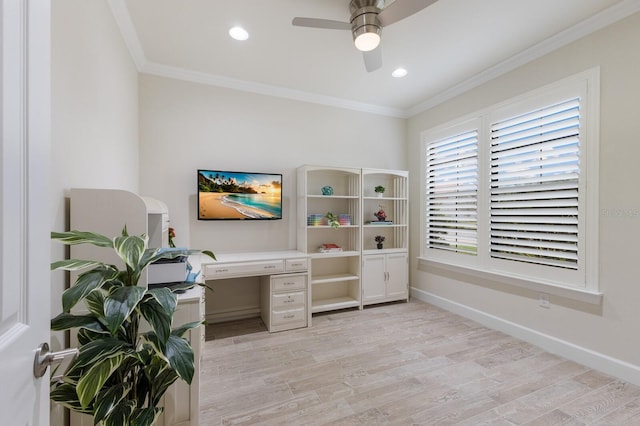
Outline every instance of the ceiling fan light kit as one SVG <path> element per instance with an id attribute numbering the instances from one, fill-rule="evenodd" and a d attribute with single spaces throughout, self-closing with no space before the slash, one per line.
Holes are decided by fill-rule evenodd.
<path id="1" fill-rule="evenodd" d="M 295 17 L 292 21 L 293 26 L 299 26 L 315 28 L 351 30 L 356 48 L 363 52 L 365 65 L 368 72 L 374 71 L 382 66 L 381 52 L 378 48 L 381 40 L 380 35 L 383 27 L 392 24 L 413 14 L 425 8 L 437 0 L 397 0 L 393 2 L 382 0 L 350 0 L 349 7 L 351 14 L 350 23 L 324 19 Z"/>

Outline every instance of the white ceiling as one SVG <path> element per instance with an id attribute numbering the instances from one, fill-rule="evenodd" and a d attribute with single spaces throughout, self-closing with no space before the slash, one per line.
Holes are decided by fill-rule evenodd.
<path id="1" fill-rule="evenodd" d="M 178 78 L 242 90 L 401 117 L 408 117 L 441 101 L 640 10 L 640 0 L 440 0 L 412 16 L 384 28 L 382 35 L 383 68 L 367 74 L 360 53 L 355 48 L 349 31 L 315 29 L 291 26 L 292 17 L 299 16 L 349 21 L 348 0 L 108 0 L 138 68 L 142 72 Z M 250 32 L 250 39 L 240 43 L 228 37 L 228 28 L 239 24 Z M 399 65 L 409 70 L 408 76 L 402 79 L 391 78 L 391 72 Z"/>

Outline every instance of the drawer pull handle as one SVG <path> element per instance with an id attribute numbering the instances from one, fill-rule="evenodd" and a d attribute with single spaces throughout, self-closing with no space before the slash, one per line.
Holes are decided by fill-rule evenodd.
<path id="1" fill-rule="evenodd" d="M 284 315 L 283 318 L 288 319 L 294 318 L 296 316 L 292 314 L 288 315 Z"/>
<path id="2" fill-rule="evenodd" d="M 224 268 L 226 269 L 216 269 L 216 272 L 219 273 L 224 272 L 228 272 L 228 269 Z"/>
<path id="3" fill-rule="evenodd" d="M 265 264 L 264 269 L 274 269 L 275 267 L 275 265 L 266 265 Z"/>
<path id="4" fill-rule="evenodd" d="M 295 285 L 295 282 L 284 282 L 283 285 L 287 286 L 294 285 Z"/>

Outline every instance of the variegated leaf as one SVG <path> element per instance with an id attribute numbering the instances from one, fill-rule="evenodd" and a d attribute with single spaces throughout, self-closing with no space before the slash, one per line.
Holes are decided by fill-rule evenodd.
<path id="1" fill-rule="evenodd" d="M 103 420 L 103 426 L 119 426 L 130 425 L 130 419 L 134 412 L 136 405 L 134 401 L 128 400 L 123 400 L 117 405 L 116 405 L 107 418 Z"/>
<path id="2" fill-rule="evenodd" d="M 121 236 L 114 238 L 114 248 L 119 256 L 129 268 L 136 270 L 138 269 L 138 264 L 146 249 L 148 241 L 148 237 L 132 236 Z"/>
<path id="3" fill-rule="evenodd" d="M 114 247 L 111 239 L 103 235 L 91 232 L 77 231 L 61 232 L 51 232 L 51 239 L 56 240 L 64 244 L 71 245 L 88 243 L 96 246 L 105 247 Z"/>
<path id="4" fill-rule="evenodd" d="M 63 260 L 54 262 L 50 264 L 50 270 L 58 270 L 75 271 L 94 267 L 99 266 L 104 264 L 101 262 L 88 260 L 72 259 Z"/>
<path id="5" fill-rule="evenodd" d="M 150 324 L 158 337 L 161 346 L 161 350 L 164 351 L 166 341 L 171 333 L 171 326 L 173 314 L 173 311 L 168 311 L 154 298 L 150 298 L 140 303 L 139 308 L 142 315 Z"/>
<path id="6" fill-rule="evenodd" d="M 100 333 L 108 333 L 108 330 L 92 315 L 75 315 L 67 313 L 61 313 L 51 320 L 51 329 L 55 331 L 62 331 L 74 328 L 85 328 Z"/>
<path id="7" fill-rule="evenodd" d="M 118 288 L 106 297 L 104 301 L 104 306 L 105 320 L 110 331 L 114 336 L 120 327 L 133 311 L 142 299 L 146 291 L 144 288 L 135 286 L 127 286 Z"/>
<path id="8" fill-rule="evenodd" d="M 163 407 L 151 407 L 147 408 L 137 408 L 134 412 L 131 417 L 131 426 L 150 426 L 154 424 L 158 419 L 164 410 Z"/>
<path id="9" fill-rule="evenodd" d="M 197 322 L 193 322 L 187 323 L 173 329 L 171 333 L 173 335 L 179 337 L 183 337 L 183 336 L 188 330 L 199 327 L 200 325 L 204 324 L 204 321 L 195 321 Z"/>
<path id="10" fill-rule="evenodd" d="M 101 266 L 81 274 L 73 285 L 63 292 L 62 299 L 64 312 L 69 312 L 77 303 L 83 299 L 92 291 L 97 288 L 99 288 L 105 283 L 114 280 L 118 275 L 118 271 L 111 267 Z"/>
<path id="11" fill-rule="evenodd" d="M 120 383 L 108 388 L 103 389 L 97 394 L 96 401 L 94 405 L 94 422 L 98 422 L 102 420 L 112 412 L 116 405 L 120 403 L 129 393 L 132 387 L 132 383 Z"/>
<path id="12" fill-rule="evenodd" d="M 165 355 L 171 366 L 176 372 L 187 384 L 191 384 L 194 372 L 194 357 L 193 350 L 187 341 L 183 338 L 172 335 L 168 339 L 166 347 Z"/>
<path id="13" fill-rule="evenodd" d="M 158 288 L 154 289 L 150 289 L 147 293 L 157 300 L 164 310 L 172 315 L 172 317 L 177 305 L 177 295 L 167 288 Z"/>
<path id="14" fill-rule="evenodd" d="M 112 373 L 118 368 L 124 359 L 124 355 L 119 355 L 103 360 L 93 365 L 79 380 L 76 388 L 81 406 L 84 408 L 88 407 L 91 402 L 96 396 Z"/>

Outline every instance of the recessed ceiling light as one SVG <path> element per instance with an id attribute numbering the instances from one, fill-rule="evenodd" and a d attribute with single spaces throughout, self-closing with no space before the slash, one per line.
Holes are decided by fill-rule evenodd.
<path id="1" fill-rule="evenodd" d="M 249 37 L 249 33 L 243 28 L 238 26 L 234 26 L 229 30 L 229 34 L 233 39 L 241 41 L 247 40 Z"/>
<path id="2" fill-rule="evenodd" d="M 400 78 L 405 77 L 408 73 L 408 71 L 406 69 L 402 68 L 397 68 L 392 72 L 392 76 L 396 78 Z"/>

